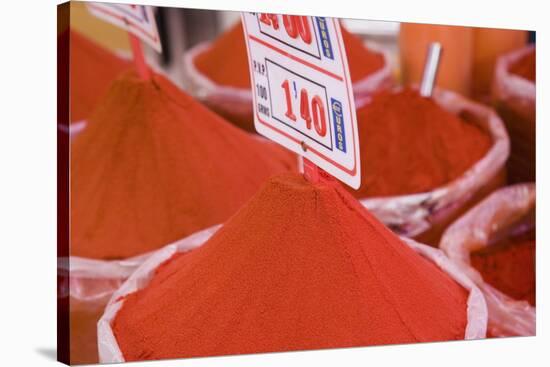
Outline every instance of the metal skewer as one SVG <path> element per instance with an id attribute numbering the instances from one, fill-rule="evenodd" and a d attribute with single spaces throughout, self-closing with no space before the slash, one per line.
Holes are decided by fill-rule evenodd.
<path id="1" fill-rule="evenodd" d="M 440 42 L 434 42 L 429 45 L 427 56 L 420 87 L 420 95 L 427 97 L 431 97 L 435 84 L 439 63 L 442 48 Z"/>

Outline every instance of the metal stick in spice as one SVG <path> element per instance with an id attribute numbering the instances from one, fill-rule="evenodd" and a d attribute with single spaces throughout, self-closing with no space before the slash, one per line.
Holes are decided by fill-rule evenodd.
<path id="1" fill-rule="evenodd" d="M 442 48 L 440 42 L 434 42 L 429 45 L 425 66 L 422 79 L 420 87 L 420 94 L 424 97 L 431 97 L 435 84 Z"/>

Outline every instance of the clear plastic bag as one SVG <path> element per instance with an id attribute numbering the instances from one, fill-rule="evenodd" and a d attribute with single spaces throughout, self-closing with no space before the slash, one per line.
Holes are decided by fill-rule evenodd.
<path id="1" fill-rule="evenodd" d="M 534 44 L 501 56 L 496 62 L 492 88 L 492 96 L 494 104 L 503 119 L 510 134 L 512 147 L 510 159 L 508 165 L 509 176 L 512 182 L 526 182 L 535 180 L 536 172 L 535 162 L 536 158 L 536 83 L 509 72 L 511 66 L 530 53 L 535 49 Z"/>
<path id="2" fill-rule="evenodd" d="M 103 315 L 98 323 L 98 343 L 100 363 L 115 363 L 124 362 L 124 358 L 111 327 L 111 323 L 124 301 L 123 297 L 145 287 L 153 276 L 157 267 L 176 253 L 188 251 L 201 245 L 207 241 L 222 225 L 218 225 L 200 232 L 180 242 L 165 247 L 159 250 L 147 259 L 113 295 L 108 304 Z M 467 307 L 467 324 L 464 339 L 477 339 L 486 337 L 487 317 L 487 307 L 482 293 L 468 277 L 439 250 L 416 242 L 410 239 L 403 238 L 404 242 L 423 256 L 429 259 L 449 275 L 458 283 L 470 292 Z"/>
<path id="3" fill-rule="evenodd" d="M 113 260 L 109 261 L 105 260 L 88 259 L 74 256 L 67 258 L 58 258 L 58 275 L 69 277 L 69 287 L 64 290 L 68 293 L 59 296 L 69 296 L 83 302 L 103 302 L 105 304 L 110 298 L 112 294 L 151 253 L 142 255 L 124 260 Z"/>
<path id="4" fill-rule="evenodd" d="M 108 261 L 88 259 L 71 256 L 58 258 L 58 276 L 59 280 L 58 299 L 62 300 L 67 299 L 70 306 L 67 310 L 70 318 L 70 353 L 71 363 L 80 364 L 98 363 L 97 340 L 97 322 L 101 316 L 108 301 L 112 295 L 140 264 L 146 259 L 147 255 L 143 255 L 132 259 L 117 261 Z"/>
<path id="5" fill-rule="evenodd" d="M 436 89 L 433 96 L 437 103 L 445 109 L 467 121 L 476 124 L 490 135 L 493 141 L 493 145 L 483 158 L 477 162 L 459 178 L 429 192 L 407 195 L 378 198 L 367 198 L 359 201 L 385 224 L 400 235 L 415 238 L 421 242 L 436 245 L 445 227 L 462 213 L 495 189 L 502 186 L 505 181 L 505 164 L 509 154 L 510 146 L 509 138 L 502 121 L 492 109 L 469 100 L 451 91 Z"/>
<path id="6" fill-rule="evenodd" d="M 535 121 L 536 101 L 536 86 L 534 82 L 523 78 L 510 72 L 511 66 L 522 58 L 530 53 L 535 49 L 535 45 L 530 45 L 523 48 L 504 55 L 498 58 L 495 67 L 492 92 L 494 100 L 499 104 L 504 103 L 525 119 L 531 121 Z"/>
<path id="7" fill-rule="evenodd" d="M 66 125 L 60 124 L 58 124 L 58 130 L 59 130 L 64 133 L 69 134 L 71 140 L 81 132 L 85 128 L 87 123 L 85 120 L 80 120 L 82 121 L 78 121 L 71 123 L 70 128 Z"/>
<path id="8" fill-rule="evenodd" d="M 489 331 L 492 336 L 536 335 L 536 316 L 535 309 L 528 302 L 515 300 L 486 283 L 479 272 L 470 265 L 470 253 L 495 243 L 491 239 L 505 236 L 512 231 L 534 227 L 534 214 L 536 193 L 534 184 L 520 184 L 504 188 L 494 193 L 468 212 L 448 228 L 441 239 L 440 247 L 457 266 L 474 281 L 484 294 L 487 303 L 489 314 Z"/>
<path id="9" fill-rule="evenodd" d="M 72 363 L 98 363 L 97 344 L 97 323 L 104 311 L 105 307 L 115 291 L 120 288 L 130 275 L 146 261 L 155 251 L 127 259 L 110 261 L 90 259 L 72 256 L 58 258 L 58 274 L 59 280 L 58 295 L 59 299 L 69 298 L 70 306 L 69 310 L 71 322 L 70 328 L 71 358 Z M 201 238 L 201 231 L 195 234 L 172 243 L 166 247 L 175 246 L 190 249 L 199 244 L 196 238 Z M 217 229 L 220 225 L 211 227 Z"/>
<path id="10" fill-rule="evenodd" d="M 206 104 L 221 115 L 235 123 L 239 126 L 249 131 L 254 131 L 252 91 L 248 88 L 239 88 L 217 84 L 196 68 L 194 61 L 196 57 L 210 47 L 211 42 L 204 42 L 195 46 L 186 52 L 183 57 L 183 61 L 185 73 L 189 81 L 191 94 Z M 387 53 L 381 50 L 376 50 L 384 56 L 384 66 L 380 69 L 366 77 L 358 81 L 353 83 L 353 90 L 356 100 L 361 99 L 380 89 L 390 88 L 394 84 L 389 59 Z"/>

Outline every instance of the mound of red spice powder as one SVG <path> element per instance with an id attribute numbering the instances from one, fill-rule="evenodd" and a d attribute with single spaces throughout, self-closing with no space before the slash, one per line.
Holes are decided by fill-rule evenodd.
<path id="1" fill-rule="evenodd" d="M 216 39 L 208 49 L 197 56 L 195 60 L 194 59 L 196 68 L 217 84 L 241 88 L 250 88 L 250 76 L 248 66 L 248 58 L 242 25 L 240 21 L 236 25 Z M 342 36 L 346 49 L 351 78 L 353 82 L 360 80 L 380 69 L 384 66 L 384 59 L 382 54 L 372 51 L 365 47 L 362 40 L 357 36 L 350 33 L 342 26 Z"/>
<path id="2" fill-rule="evenodd" d="M 74 122 L 82 120 L 88 117 L 115 78 L 124 70 L 130 67 L 130 63 L 112 53 L 80 33 L 72 29 L 68 29 L 58 36 L 58 43 L 61 53 L 70 53 L 69 65 L 58 65 L 58 70 L 68 74 L 70 79 L 70 90 L 63 91 L 63 93 L 70 93 L 70 121 Z"/>
<path id="3" fill-rule="evenodd" d="M 71 161 L 71 254 L 88 258 L 121 259 L 150 251 L 209 226 L 223 222 L 254 194 L 263 182 L 273 174 L 295 169 L 296 157 L 273 143 L 252 136 L 234 127 L 183 92 L 162 76 L 156 75 L 149 81 L 143 81 L 131 70 L 116 80 L 89 120 L 90 124 L 73 142 Z"/>
<path id="4" fill-rule="evenodd" d="M 520 76 L 532 82 L 536 82 L 536 50 L 534 49 L 515 63 L 510 67 L 510 72 Z"/>
<path id="5" fill-rule="evenodd" d="M 437 267 L 416 253 L 369 213 L 345 190 L 336 182 L 312 184 L 299 175 L 285 174 L 270 179 L 256 195 L 212 237 L 202 247 L 187 253 L 176 255 L 158 267 L 149 284 L 144 288 L 127 296 L 112 325 L 119 346 L 126 361 L 153 359 L 297 350 L 451 340 L 464 338 L 466 324 L 467 292 Z"/>
<path id="6" fill-rule="evenodd" d="M 358 198 L 391 196 L 425 192 L 447 183 L 459 177 L 486 154 L 492 144 L 491 137 L 475 125 L 467 122 L 440 107 L 433 99 L 423 97 L 415 90 L 407 88 L 401 91 L 385 91 L 377 93 L 369 103 L 357 110 L 358 127 L 361 155 L 361 168 L 362 180 L 360 189 L 352 192 Z"/>
<path id="7" fill-rule="evenodd" d="M 489 246 L 471 254 L 471 263 L 474 268 L 479 271 L 485 281 L 492 286 L 514 299 L 527 301 L 532 305 L 536 305 L 536 299 L 535 240 L 510 241 L 500 244 Z"/>

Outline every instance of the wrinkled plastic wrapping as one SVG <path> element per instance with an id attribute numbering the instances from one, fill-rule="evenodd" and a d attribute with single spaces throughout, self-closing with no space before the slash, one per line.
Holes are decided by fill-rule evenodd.
<path id="1" fill-rule="evenodd" d="M 239 88 L 217 84 L 207 76 L 197 69 L 194 61 L 197 56 L 207 50 L 210 46 L 211 42 L 204 42 L 195 46 L 184 54 L 183 59 L 184 69 L 190 84 L 190 91 L 195 97 L 204 102 L 217 112 L 244 127 L 253 128 L 253 98 L 250 88 Z M 384 56 L 384 66 L 380 69 L 366 77 L 353 83 L 353 91 L 356 99 L 360 99 L 371 94 L 377 90 L 389 88 L 394 84 L 391 69 L 387 54 L 381 50 L 376 50 Z"/>
<path id="2" fill-rule="evenodd" d="M 510 73 L 511 66 L 530 53 L 534 51 L 535 46 L 531 45 L 502 56 L 497 60 L 492 88 L 492 96 L 494 104 L 505 123 L 511 139 L 511 154 L 507 165 L 508 169 L 510 182 L 524 182 L 535 181 L 536 177 L 536 87 L 535 83 L 518 75 Z"/>
<path id="3" fill-rule="evenodd" d="M 58 258 L 58 276 L 61 280 L 58 289 L 58 299 L 69 297 L 70 301 L 70 323 L 71 363 L 98 363 L 97 334 L 97 322 L 104 313 L 105 307 L 117 289 L 121 287 L 129 276 L 151 256 L 156 253 L 154 251 L 128 259 L 107 261 L 103 260 L 88 259 L 74 256 Z M 201 238 L 201 231 L 198 234 L 183 238 L 167 246 L 177 246 L 181 249 L 185 248 L 190 249 L 195 245 L 203 244 L 203 240 L 197 242 L 196 238 Z"/>
<path id="4" fill-rule="evenodd" d="M 516 301 L 483 281 L 481 274 L 470 265 L 470 253 L 495 243 L 494 239 L 534 227 L 535 195 L 536 197 L 535 184 L 519 184 L 504 188 L 494 193 L 463 216 L 448 228 L 441 239 L 440 247 L 457 266 L 474 281 L 484 294 L 487 303 L 489 314 L 489 333 L 495 336 L 536 335 L 536 321 L 535 308 L 525 301 Z"/>
<path id="5" fill-rule="evenodd" d="M 68 258 L 58 258 L 58 275 L 63 276 L 69 276 L 69 288 L 64 290 L 68 294 L 60 294 L 61 297 L 70 295 L 73 298 L 83 302 L 106 303 L 110 298 L 112 294 L 150 254 L 142 255 L 123 260 L 100 260 L 71 256 Z"/>
<path id="6" fill-rule="evenodd" d="M 493 145 L 481 160 L 477 162 L 461 176 L 445 185 L 428 192 L 401 196 L 362 199 L 360 202 L 385 224 L 400 235 L 408 237 L 418 237 L 440 223 L 447 221 L 471 200 L 474 195 L 486 187 L 503 169 L 510 152 L 510 144 L 508 135 L 501 119 L 492 109 L 471 101 L 451 91 L 435 89 L 433 97 L 438 104 L 448 111 L 459 116 L 463 119 L 478 126 L 484 131 L 489 134 L 493 141 Z"/>
<path id="7" fill-rule="evenodd" d="M 89 259 L 71 256 L 58 258 L 58 277 L 61 281 L 58 290 L 58 299 L 68 298 L 69 302 L 70 332 L 70 356 L 72 364 L 89 364 L 98 362 L 97 341 L 97 322 L 103 313 L 105 307 L 113 292 L 117 290 L 138 266 L 146 259 L 147 255 L 131 258 L 131 259 L 116 261 L 109 261 Z"/>
<path id="8" fill-rule="evenodd" d="M 530 45 L 502 56 L 496 61 L 493 83 L 493 97 L 497 103 L 504 103 L 511 108 L 522 117 L 530 121 L 535 121 L 536 101 L 536 87 L 535 83 L 520 76 L 510 72 L 510 67 L 535 49 L 535 45 Z"/>
<path id="9" fill-rule="evenodd" d="M 64 297 L 69 296 L 74 299 L 82 302 L 106 304 L 115 292 L 137 268 L 139 268 L 156 251 L 152 251 L 147 253 L 126 259 L 120 260 L 103 260 L 91 259 L 74 256 L 58 258 L 58 274 L 62 279 L 69 278 L 68 286 L 61 287 L 59 291 L 58 297 Z M 193 242 L 194 235 L 178 240 L 167 246 L 176 246 L 182 243 L 188 244 Z"/>
<path id="10" fill-rule="evenodd" d="M 81 132 L 83 131 L 86 126 L 87 122 L 84 120 L 83 120 L 71 123 L 70 128 L 66 125 L 60 124 L 58 124 L 58 130 L 59 130 L 67 134 L 69 134 L 71 141 L 75 137 Z"/>
<path id="11" fill-rule="evenodd" d="M 199 232 L 179 242 L 167 246 L 159 250 L 148 258 L 113 295 L 108 304 L 103 315 L 98 323 L 97 333 L 100 363 L 113 363 L 124 362 L 124 358 L 112 329 L 111 324 L 124 301 L 124 296 L 146 287 L 158 266 L 179 252 L 185 252 L 200 246 L 208 240 L 222 225 L 218 225 Z M 486 337 L 487 317 L 487 309 L 485 301 L 481 292 L 469 278 L 439 250 L 416 242 L 410 239 L 403 238 L 404 242 L 410 246 L 417 252 L 429 259 L 444 271 L 469 292 L 467 304 L 467 324 L 464 339 L 477 339 Z"/>

